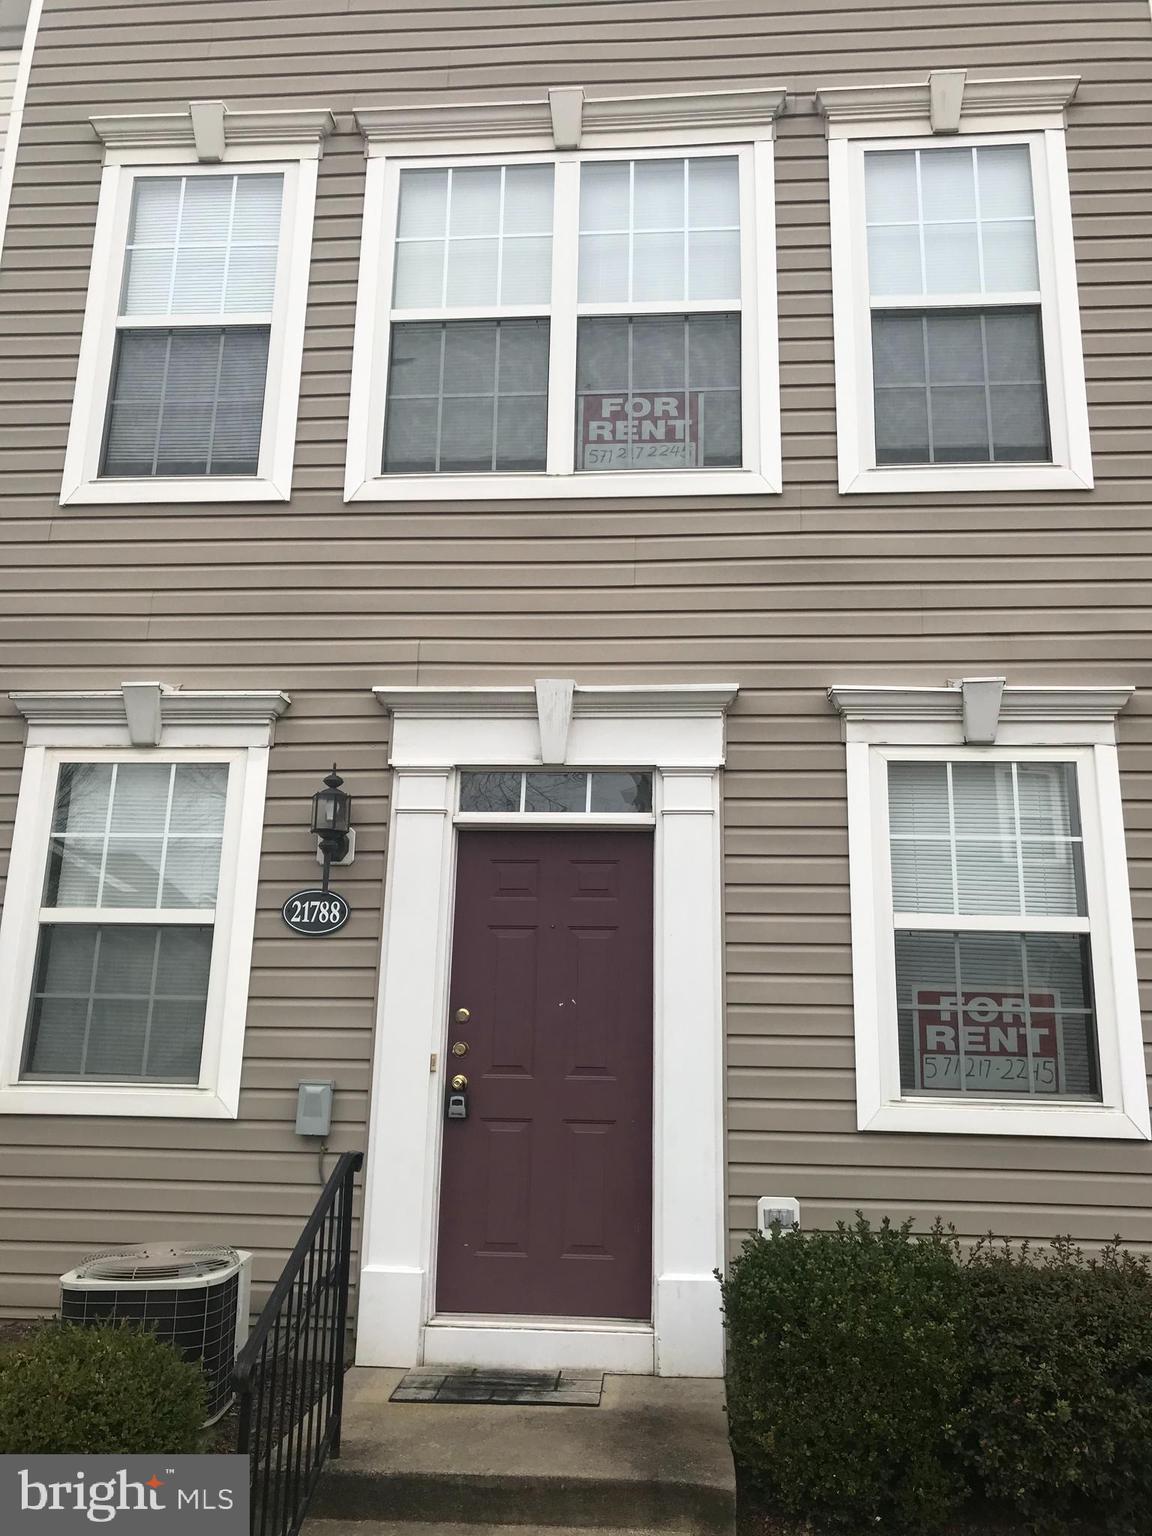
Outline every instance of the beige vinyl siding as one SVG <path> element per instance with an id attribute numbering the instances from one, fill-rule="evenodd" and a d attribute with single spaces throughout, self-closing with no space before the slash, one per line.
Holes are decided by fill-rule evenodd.
<path id="1" fill-rule="evenodd" d="M 32 76 L 0 285 L 0 676 L 7 687 L 107 687 L 134 675 L 194 686 L 285 688 L 293 697 L 272 757 L 241 1116 L 237 1122 L 0 1119 L 0 1309 L 25 1313 L 54 1303 L 54 1277 L 90 1246 L 177 1233 L 257 1247 L 259 1284 L 270 1283 L 318 1191 L 315 1149 L 292 1136 L 295 1082 L 310 1075 L 338 1081 L 332 1151 L 365 1145 L 387 820 L 387 721 L 368 693 L 373 684 L 523 682 L 544 674 L 602 681 L 734 679 L 740 683 L 725 788 L 730 1205 L 733 1240 L 752 1223 L 759 1193 L 796 1194 L 813 1225 L 863 1210 L 1028 1235 L 1126 1236 L 1152 1248 L 1152 1148 L 1142 1144 L 855 1134 L 844 753 L 824 691 L 833 681 L 921 682 L 1005 670 L 1013 682 L 1138 683 L 1144 690 L 1120 721 L 1124 788 L 1142 979 L 1152 985 L 1152 646 L 1145 604 L 1152 567 L 1152 307 L 1152 29 L 1146 0 L 1008 0 L 995 4 L 880 4 L 869 0 L 573 0 L 563 5 L 351 0 L 135 0 L 119 5 L 47 0 Z M 365 160 L 349 114 L 359 105 L 533 96 L 564 82 L 601 94 L 782 83 L 794 97 L 776 146 L 785 481 L 783 496 L 660 502 L 345 507 L 341 496 Z M 836 490 L 826 145 L 810 99 L 817 85 L 916 78 L 939 66 L 992 74 L 1081 73 L 1068 133 L 1097 489 L 1093 494 L 838 498 Z M 232 107 L 330 105 L 340 128 L 321 162 L 293 502 L 289 506 L 57 507 L 101 165 L 89 114 L 157 110 L 222 95 Z M 307 800 L 334 757 L 356 798 L 357 862 L 339 878 L 355 913 L 341 934 L 318 942 L 291 937 L 277 915 L 285 895 L 315 879 Z M 0 701 L 0 837 L 6 847 L 20 764 L 21 721 Z"/>

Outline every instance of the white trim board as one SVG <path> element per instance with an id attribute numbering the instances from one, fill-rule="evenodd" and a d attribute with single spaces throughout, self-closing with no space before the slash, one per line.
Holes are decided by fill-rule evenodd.
<path id="1" fill-rule="evenodd" d="M 442 1066 L 430 1073 L 430 1056 L 445 1059 L 456 840 L 454 821 L 459 766 L 478 762 L 513 768 L 542 766 L 536 689 L 376 689 L 377 697 L 393 717 L 391 758 L 394 775 L 367 1165 L 357 1335 L 358 1364 L 404 1365 L 451 1358 L 521 1365 L 585 1363 L 672 1375 L 713 1376 L 723 1373 L 723 1337 L 715 1272 L 724 1262 L 723 1042 L 719 775 L 724 756 L 723 714 L 735 691 L 732 687 L 601 689 L 576 686 L 563 763 L 571 767 L 649 766 L 654 770 L 655 878 L 654 1284 L 652 1330 L 575 1320 L 527 1325 L 524 1319 L 434 1318 L 438 1175 L 443 1107 Z"/>
<path id="2" fill-rule="evenodd" d="M 3 151 L 0 155 L 0 261 L 2 261 L 6 228 L 32 62 L 44 0 L 31 0 L 13 90 Z"/>

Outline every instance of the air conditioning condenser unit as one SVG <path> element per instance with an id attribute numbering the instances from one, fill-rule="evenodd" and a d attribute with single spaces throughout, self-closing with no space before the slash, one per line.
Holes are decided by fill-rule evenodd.
<path id="1" fill-rule="evenodd" d="M 208 1408 L 207 1425 L 220 1418 L 232 1402 L 231 1377 L 235 1358 L 248 1336 L 252 1255 L 226 1246 L 198 1246 L 179 1244 L 153 1244 L 110 1250 L 93 1255 L 61 1277 L 61 1314 L 64 1321 L 81 1324 L 130 1323 L 144 1326 L 180 1350 L 186 1359 L 198 1361 L 204 1370 Z"/>

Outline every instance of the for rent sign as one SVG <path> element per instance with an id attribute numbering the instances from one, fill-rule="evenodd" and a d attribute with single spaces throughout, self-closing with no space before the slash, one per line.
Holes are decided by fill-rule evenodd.
<path id="1" fill-rule="evenodd" d="M 1064 1086 L 1057 1025 L 1059 999 L 1054 991 L 1029 991 L 1026 1004 L 1023 994 L 991 989 L 965 991 L 959 995 L 952 991 L 921 989 L 914 994 L 914 1029 L 917 1088 L 947 1092 L 996 1093 L 1060 1092 Z"/>
<path id="2" fill-rule="evenodd" d="M 578 468 L 600 470 L 639 468 L 661 469 L 695 467 L 700 463 L 699 448 L 703 398 L 699 392 L 654 391 L 646 392 L 591 393 L 580 396 Z"/>

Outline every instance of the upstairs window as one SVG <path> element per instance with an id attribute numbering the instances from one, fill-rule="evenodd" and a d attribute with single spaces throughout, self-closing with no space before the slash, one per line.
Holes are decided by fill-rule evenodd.
<path id="1" fill-rule="evenodd" d="M 871 150 L 864 158 L 876 452 L 877 465 L 1052 462 L 1044 373 L 1044 346 L 1030 155 L 1028 146 L 1007 144 L 956 149 Z"/>
<path id="2" fill-rule="evenodd" d="M 1091 489 L 1092 476 L 1063 117 L 1075 80 L 967 81 L 953 71 L 963 105 L 948 124 L 923 135 L 916 133 L 915 95 L 923 90 L 924 129 L 949 113 L 931 86 L 835 88 L 818 93 L 828 121 L 839 476 L 841 492 Z"/>
<path id="3" fill-rule="evenodd" d="M 100 474 L 106 477 L 216 476 L 255 475 L 258 470 L 283 194 L 283 175 L 140 176 L 135 183 L 127 241 Z"/>
<path id="4" fill-rule="evenodd" d="M 63 505 L 282 500 L 290 497 L 318 157 L 333 119 L 324 109 L 237 113 L 207 101 L 191 112 L 92 119 L 106 152 L 61 498 Z"/>
<path id="5" fill-rule="evenodd" d="M 377 184 L 383 250 L 377 272 L 367 250 L 362 265 L 348 482 L 350 499 L 696 494 L 778 489 L 770 142 L 746 146 L 511 157 L 498 162 L 370 162 L 369 185 Z"/>

